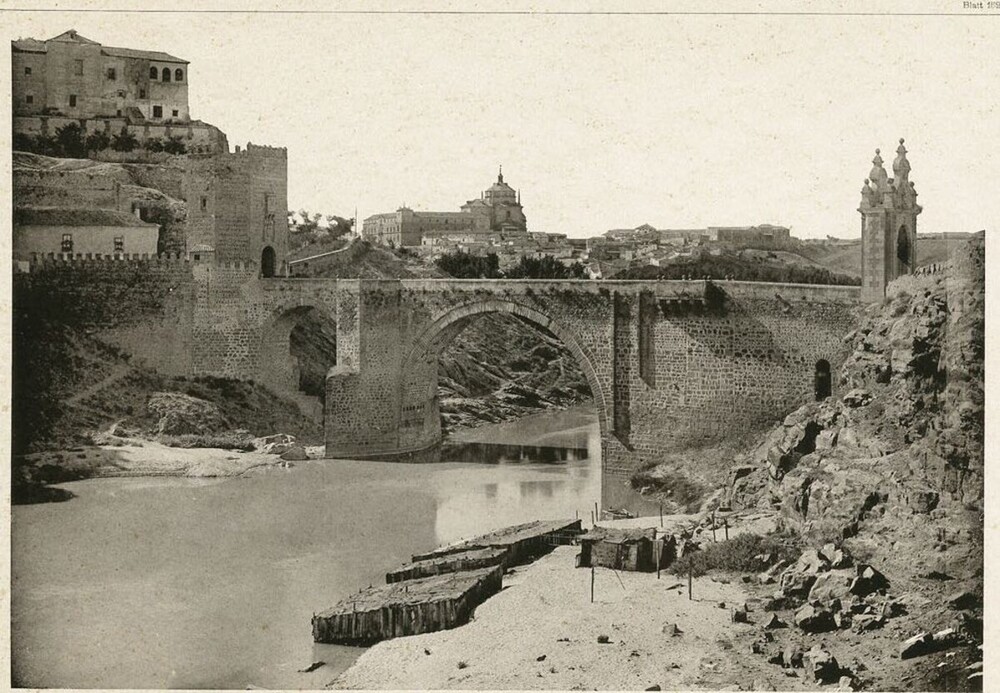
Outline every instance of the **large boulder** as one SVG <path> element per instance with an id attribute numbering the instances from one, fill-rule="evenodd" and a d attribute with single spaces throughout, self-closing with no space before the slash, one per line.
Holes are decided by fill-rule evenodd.
<path id="1" fill-rule="evenodd" d="M 216 405 L 208 401 L 178 392 L 156 392 L 151 395 L 146 407 L 158 416 L 157 433 L 166 435 L 209 434 L 221 432 L 230 429 L 230 424 Z"/>
<path id="2" fill-rule="evenodd" d="M 289 450 L 296 442 L 296 438 L 288 434 L 275 434 L 268 436 L 260 437 L 254 439 L 254 447 L 256 451 L 268 454 L 281 454 Z"/>
<path id="3" fill-rule="evenodd" d="M 809 678 L 820 683 L 830 683 L 839 680 L 841 672 L 839 664 L 834 656 L 822 646 L 818 645 L 805 652 L 803 656 L 803 665 Z"/>

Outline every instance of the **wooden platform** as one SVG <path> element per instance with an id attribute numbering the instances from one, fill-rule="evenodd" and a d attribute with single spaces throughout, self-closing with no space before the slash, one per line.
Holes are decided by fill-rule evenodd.
<path id="1" fill-rule="evenodd" d="M 504 561 L 504 567 L 523 564 L 553 550 L 555 546 L 572 543 L 582 531 L 580 520 L 549 520 L 531 522 L 501 529 L 475 538 L 437 549 L 429 553 L 414 555 L 413 561 L 418 562 L 477 549 L 493 548 L 506 549 L 508 553 Z"/>
<path id="2" fill-rule="evenodd" d="M 322 643 L 367 644 L 391 638 L 453 628 L 466 622 L 476 607 L 501 589 L 503 568 L 498 565 L 473 571 L 454 572 L 420 579 L 402 581 L 366 589 L 343 600 L 332 608 L 312 617 L 313 641 Z"/>
<path id="3" fill-rule="evenodd" d="M 471 549 L 455 553 L 418 560 L 386 573 L 386 584 L 444 574 L 478 569 L 495 566 L 505 566 L 505 559 L 508 554 L 508 548 L 489 548 Z"/>

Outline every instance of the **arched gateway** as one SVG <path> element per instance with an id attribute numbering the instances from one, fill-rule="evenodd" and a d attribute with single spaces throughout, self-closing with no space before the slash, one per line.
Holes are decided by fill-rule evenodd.
<path id="1" fill-rule="evenodd" d="M 602 437 L 609 432 L 606 384 L 599 378 L 594 357 L 575 332 L 539 310 L 510 300 L 482 299 L 454 307 L 432 321 L 416 336 L 403 359 L 401 393 L 403 412 L 400 429 L 399 446 L 400 450 L 412 450 L 433 445 L 441 440 L 441 428 L 437 397 L 439 357 L 444 349 L 474 320 L 488 314 L 504 314 L 520 317 L 554 334 L 572 353 L 585 375 L 593 396 L 599 419 Z"/>

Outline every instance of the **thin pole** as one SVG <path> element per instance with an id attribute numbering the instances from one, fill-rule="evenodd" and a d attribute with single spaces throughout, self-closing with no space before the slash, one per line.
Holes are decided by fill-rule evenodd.
<path id="1" fill-rule="evenodd" d="M 660 541 L 654 541 L 654 550 L 656 553 L 656 561 L 657 579 L 660 580 L 660 560 L 661 562 L 662 545 L 663 543 L 661 539 Z"/>
<path id="2" fill-rule="evenodd" d="M 689 566 L 688 577 L 688 590 L 689 600 L 693 600 L 692 591 L 692 570 Z"/>
<path id="3" fill-rule="evenodd" d="M 591 603 L 595 602 L 594 601 L 595 576 L 595 569 L 592 565 L 591 578 Z"/>

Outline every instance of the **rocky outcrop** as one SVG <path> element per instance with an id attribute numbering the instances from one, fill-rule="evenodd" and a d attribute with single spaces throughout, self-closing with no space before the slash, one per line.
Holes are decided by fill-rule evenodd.
<path id="1" fill-rule="evenodd" d="M 929 514 L 946 502 L 981 504 L 983 485 L 983 301 L 982 246 L 974 243 L 955 255 L 948 271 L 941 275 L 907 276 L 892 285 L 886 303 L 869 308 L 857 329 L 844 338 L 854 348 L 841 369 L 841 396 L 807 404 L 786 417 L 782 424 L 766 434 L 756 447 L 736 459 L 729 481 L 729 502 L 736 507 L 751 505 L 778 507 L 795 526 L 828 537 L 847 537 L 857 532 L 859 522 L 885 511 L 879 507 L 886 501 L 915 514 Z"/>

